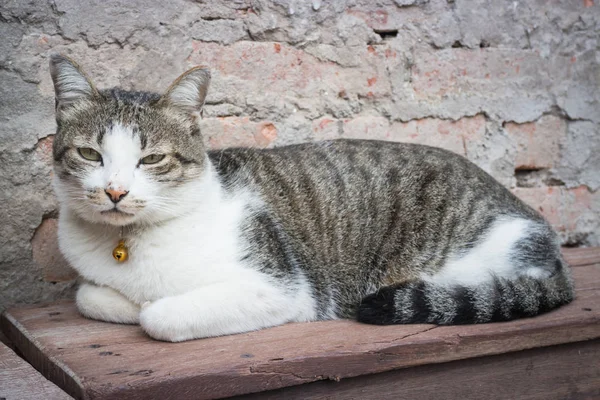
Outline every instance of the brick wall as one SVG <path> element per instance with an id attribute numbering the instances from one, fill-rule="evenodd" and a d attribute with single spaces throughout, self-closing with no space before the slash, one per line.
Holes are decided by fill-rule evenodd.
<path id="1" fill-rule="evenodd" d="M 474 161 L 547 217 L 568 245 L 600 245 L 600 7 L 592 0 L 545 1 L 425 0 L 287 0 L 267 1 L 235 0 L 147 2 L 137 0 L 78 1 L 74 0 L 8 1 L 0 3 L 0 209 L 3 224 L 0 234 L 0 308 L 19 302 L 33 302 L 71 295 L 74 276 L 56 249 L 56 202 L 51 189 L 51 146 L 54 129 L 52 87 L 47 68 L 47 54 L 57 50 L 78 59 L 100 87 L 115 86 L 160 91 L 188 67 L 201 63 L 213 68 L 213 81 L 201 129 L 212 149 L 235 145 L 265 147 L 332 138 L 363 138 L 431 144 L 449 149 Z"/>

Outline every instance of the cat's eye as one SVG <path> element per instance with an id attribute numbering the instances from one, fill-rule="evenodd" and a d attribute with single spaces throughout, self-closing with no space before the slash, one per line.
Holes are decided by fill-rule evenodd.
<path id="1" fill-rule="evenodd" d="M 151 154 L 141 159 L 140 162 L 142 164 L 155 164 L 159 162 L 165 158 L 165 155 L 157 154 Z"/>
<path id="2" fill-rule="evenodd" d="M 102 161 L 102 157 L 99 152 L 96 151 L 90 148 L 80 148 L 79 147 L 78 152 L 84 159 L 91 161 Z"/>

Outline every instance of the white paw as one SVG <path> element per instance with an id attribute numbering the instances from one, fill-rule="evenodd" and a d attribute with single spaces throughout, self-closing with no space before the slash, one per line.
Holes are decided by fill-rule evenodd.
<path id="1" fill-rule="evenodd" d="M 103 321 L 127 324 L 137 324 L 139 321 L 139 307 L 111 288 L 105 287 L 101 287 L 83 283 L 80 287 L 76 295 L 76 301 L 77 307 L 81 314 L 89 318 Z"/>
<path id="2" fill-rule="evenodd" d="M 140 314 L 140 324 L 143 330 L 151 337 L 158 340 L 173 342 L 179 342 L 195 338 L 190 334 L 187 322 L 178 312 L 175 302 L 168 298 L 164 298 L 151 303 L 147 302 L 143 304 Z"/>

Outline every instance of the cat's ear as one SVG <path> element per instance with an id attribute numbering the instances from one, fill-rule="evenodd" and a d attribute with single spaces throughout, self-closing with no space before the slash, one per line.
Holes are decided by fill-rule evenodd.
<path id="1" fill-rule="evenodd" d="M 206 67 L 202 66 L 198 66 L 187 71 L 174 81 L 163 96 L 161 102 L 169 104 L 178 108 L 192 115 L 196 115 L 200 113 L 205 101 L 211 77 L 210 70 Z"/>
<path id="2" fill-rule="evenodd" d="M 50 72 L 54 85 L 55 91 L 56 109 L 57 113 L 67 108 L 83 99 L 90 99 L 96 95 L 97 91 L 89 79 L 78 65 L 72 59 L 60 54 L 52 54 L 50 57 Z"/>

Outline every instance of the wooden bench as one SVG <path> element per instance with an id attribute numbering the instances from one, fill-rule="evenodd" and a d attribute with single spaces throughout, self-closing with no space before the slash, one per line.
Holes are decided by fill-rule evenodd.
<path id="1" fill-rule="evenodd" d="M 416 398 L 423 399 L 529 399 L 600 398 L 600 249 L 565 249 L 565 256 L 573 267 L 578 297 L 572 304 L 542 316 L 505 323 L 470 326 L 438 327 L 431 325 L 387 326 L 369 326 L 350 321 L 335 321 L 287 325 L 251 333 L 172 344 L 151 340 L 136 326 L 124 326 L 88 320 L 79 316 L 72 302 L 67 301 L 41 306 L 12 309 L 4 314 L 1 321 L 2 330 L 28 361 L 47 377 L 76 399 L 205 399 L 237 396 L 241 398 L 354 399 Z"/>
<path id="2" fill-rule="evenodd" d="M 51 382 L 46 379 L 29 364 L 14 353 L 11 349 L 0 341 L 0 399 L 11 400 L 47 399 L 58 400 L 67 400 L 72 398 Z"/>

